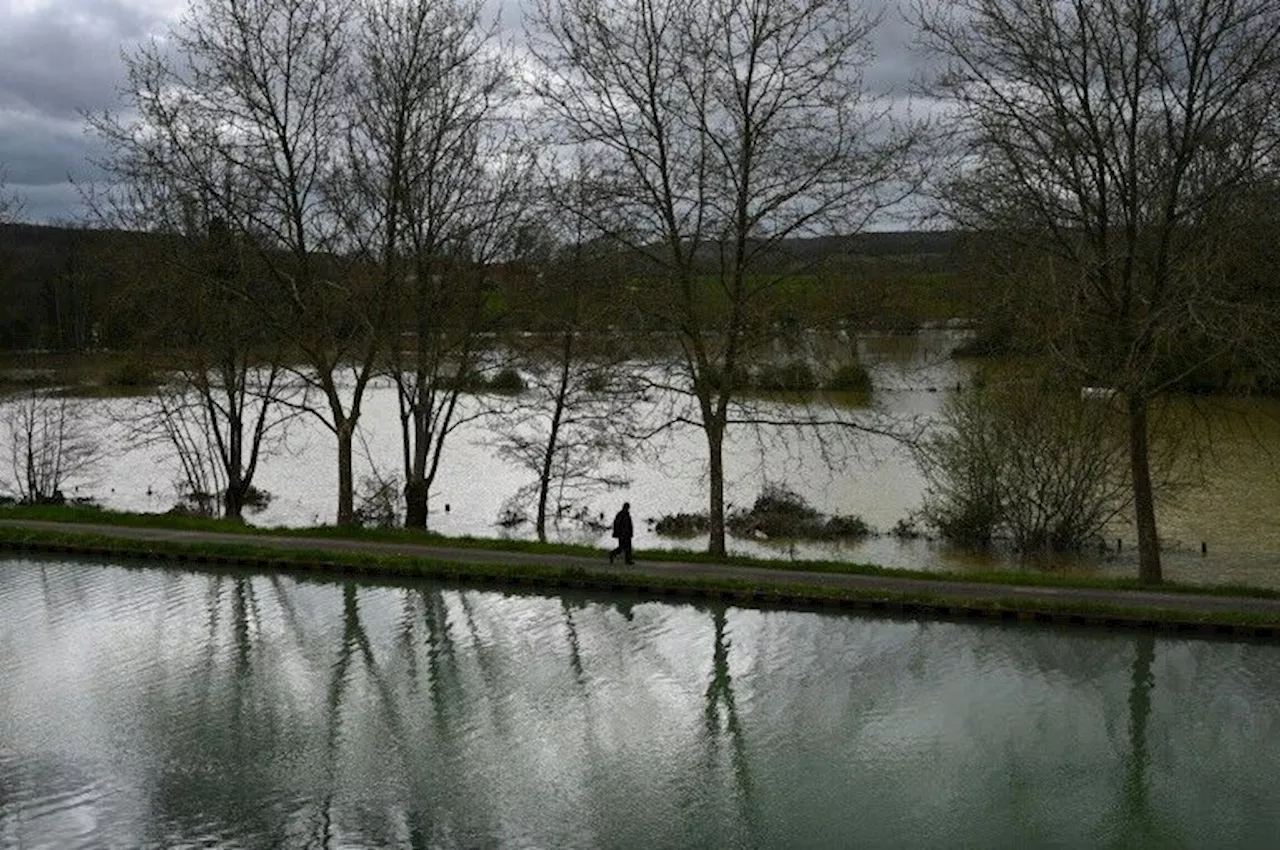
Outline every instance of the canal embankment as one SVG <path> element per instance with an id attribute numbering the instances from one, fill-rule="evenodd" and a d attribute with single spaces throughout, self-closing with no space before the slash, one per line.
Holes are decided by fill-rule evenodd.
<path id="1" fill-rule="evenodd" d="M 634 566 L 611 565 L 603 554 L 596 556 L 510 550 L 464 545 L 405 543 L 333 537 L 207 531 L 143 526 L 0 519 L 0 549 L 163 561 L 177 564 L 305 572 L 317 575 L 432 579 L 524 588 L 587 589 L 637 593 L 662 598 L 714 599 L 744 606 L 860 611 L 906 616 L 1027 622 L 1066 626 L 1133 629 L 1270 640 L 1280 639 L 1280 597 L 1242 590 L 1227 592 L 1181 587 L 1153 589 L 1127 587 L 1030 584 L 917 577 L 885 572 L 836 572 L 778 567 L 760 563 L 715 563 L 699 561 L 641 560 Z"/>

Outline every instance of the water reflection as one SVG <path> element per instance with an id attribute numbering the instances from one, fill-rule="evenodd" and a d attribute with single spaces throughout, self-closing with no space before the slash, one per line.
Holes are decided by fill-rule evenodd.
<path id="1" fill-rule="evenodd" d="M 739 846 L 754 846 L 756 805 L 753 799 L 751 772 L 746 750 L 742 723 L 736 706 L 729 663 L 730 641 L 726 633 L 728 611 L 724 606 L 716 606 L 711 609 L 714 636 L 711 679 L 706 691 L 706 706 L 704 712 L 707 737 L 707 758 L 705 770 L 713 776 L 720 767 L 722 748 L 727 748 L 733 783 L 732 792 L 734 809 L 723 822 L 740 826 L 742 831 L 732 835 L 732 844 Z"/>
<path id="2" fill-rule="evenodd" d="M 34 846 L 450 847 L 1094 846 L 1266 846 L 1280 827 L 1280 798 L 1272 787 L 1280 757 L 1268 744 L 1280 731 L 1280 648 L 1262 645 L 744 609 L 719 605 L 667 605 L 629 596 L 509 594 L 444 586 L 301 582 L 277 575 L 170 571 L 15 558 L 0 573 L 0 849 Z"/>
<path id="3" fill-rule="evenodd" d="M 1169 846 L 1165 840 L 1158 841 L 1158 825 L 1149 801 L 1148 759 L 1148 725 L 1151 708 L 1151 691 L 1154 686 L 1153 665 L 1155 657 L 1155 637 L 1150 635 L 1139 635 L 1135 641 L 1135 655 L 1132 668 L 1130 692 L 1128 701 L 1129 715 L 1128 729 L 1129 747 L 1126 772 L 1123 783 L 1123 798 L 1112 846 L 1120 848 Z"/>

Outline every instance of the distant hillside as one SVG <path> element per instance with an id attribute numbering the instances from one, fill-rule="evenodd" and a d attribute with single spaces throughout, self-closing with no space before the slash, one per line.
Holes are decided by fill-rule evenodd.
<path id="1" fill-rule="evenodd" d="M 110 312 L 109 294 L 116 287 L 118 275 L 107 260 L 137 250 L 148 236 L 128 232 L 20 224 L 0 225 L 0 349 L 39 348 L 79 350 L 104 342 L 96 338 Z"/>
<path id="2" fill-rule="evenodd" d="M 951 255 L 958 241 L 955 233 L 948 231 L 887 231 L 861 233 L 848 236 L 837 236 L 790 240 L 784 244 L 789 252 L 797 256 L 809 256 L 826 257 L 834 255 L 877 257 L 897 256 L 902 257 L 945 257 Z"/>
<path id="3" fill-rule="evenodd" d="M 97 346 L 127 347 L 135 343 L 133 317 L 122 314 L 118 296 L 127 277 L 144 273 L 142 257 L 163 258 L 175 249 L 164 237 L 134 232 L 20 224 L 0 225 L 0 349 L 29 349 L 82 350 Z M 875 232 L 846 236 L 787 240 L 758 262 L 757 269 L 771 273 L 811 274 L 834 262 L 846 269 L 858 269 L 864 262 L 887 263 L 908 274 L 954 271 L 956 262 L 952 253 L 958 240 L 954 234 L 934 231 L 916 232 Z M 719 253 L 714 245 L 707 245 L 703 256 L 710 265 Z"/>
<path id="4" fill-rule="evenodd" d="M 791 239 L 782 242 L 782 248 L 787 254 L 797 257 L 824 257 L 834 255 L 891 256 L 945 256 L 953 250 L 958 240 L 957 235 L 949 231 L 882 231 L 846 235 Z M 21 253 L 28 256 L 42 256 L 46 262 L 54 262 L 76 242 L 109 240 L 117 243 L 155 238 L 148 234 L 134 232 L 18 223 L 0 225 L 0 251 Z"/>

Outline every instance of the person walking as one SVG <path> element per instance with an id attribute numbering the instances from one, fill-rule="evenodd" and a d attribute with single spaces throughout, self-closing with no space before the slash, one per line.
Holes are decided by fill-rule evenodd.
<path id="1" fill-rule="evenodd" d="M 617 539 L 618 545 L 609 554 L 609 560 L 612 565 L 616 556 L 620 554 L 624 556 L 624 563 L 629 564 L 634 564 L 632 548 L 633 526 L 630 510 L 630 502 L 624 502 L 620 511 L 615 515 L 612 526 L 612 536 Z"/>

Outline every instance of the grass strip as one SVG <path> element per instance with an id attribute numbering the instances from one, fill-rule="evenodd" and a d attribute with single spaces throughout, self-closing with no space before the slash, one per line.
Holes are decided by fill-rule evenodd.
<path id="1" fill-rule="evenodd" d="M 424 530 L 325 526 L 294 528 L 259 528 L 235 521 L 166 514 L 133 513 L 78 506 L 9 505 L 0 507 L 0 519 L 53 521 L 238 534 L 247 536 L 305 537 L 413 545 L 442 546 L 483 550 L 591 557 L 601 557 L 604 550 L 599 547 L 500 538 L 454 537 Z M 644 561 L 747 566 L 784 571 L 801 571 L 921 580 L 951 580 L 969 583 L 1055 588 L 1107 590 L 1155 590 L 1166 593 L 1261 599 L 1280 599 L 1280 589 L 1224 584 L 1190 584 L 1167 581 L 1157 585 L 1147 585 L 1134 578 L 1105 578 L 1063 575 L 1054 572 L 998 570 L 958 573 L 883 567 L 872 564 L 813 560 L 781 560 L 739 556 L 720 558 L 705 552 L 677 549 L 646 549 L 641 552 Z"/>
<path id="2" fill-rule="evenodd" d="M 746 607 L 830 610 L 849 609 L 900 615 L 955 619 L 976 619 L 1117 628 L 1137 628 L 1203 635 L 1280 639 L 1280 624 L 1274 616 L 1242 611 L 1199 611 L 1081 601 L 1016 598 L 975 599 L 941 592 L 827 586 L 784 581 L 761 583 L 737 578 L 662 575 L 640 571 L 589 570 L 574 566 L 451 561 L 389 554 L 323 550 L 284 550 L 255 547 L 250 540 L 243 544 L 127 540 L 111 536 L 5 528 L 0 529 L 0 548 L 152 560 L 172 560 L 184 567 L 195 565 L 281 570 L 322 580 L 351 575 L 363 578 L 430 579 L 470 584 L 495 583 L 518 587 L 636 592 L 656 598 L 687 597 L 718 600 Z"/>

